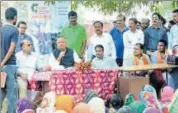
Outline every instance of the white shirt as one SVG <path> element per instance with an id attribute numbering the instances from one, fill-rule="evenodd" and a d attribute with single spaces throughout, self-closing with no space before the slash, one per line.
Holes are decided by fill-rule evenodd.
<path id="1" fill-rule="evenodd" d="M 56 59 L 53 54 L 52 52 L 51 54 L 41 55 L 39 57 L 37 65 L 39 66 L 37 66 L 39 70 L 40 69 L 44 69 L 46 66 L 50 66 L 51 68 L 51 70 L 63 70 L 64 68 L 64 66 L 60 65 L 59 64 L 56 60 Z M 81 60 L 75 50 L 73 54 L 74 60 L 74 62 L 79 63 L 81 62 Z"/>
<path id="2" fill-rule="evenodd" d="M 171 48 L 175 45 L 177 45 L 178 43 L 178 24 L 177 24 L 173 26 L 172 27 L 170 31 L 170 34 L 171 42 L 168 43 L 172 43 L 172 47 Z"/>
<path id="3" fill-rule="evenodd" d="M 104 49 L 104 56 L 106 57 L 110 57 L 114 59 L 116 59 L 116 51 L 114 43 L 111 35 L 107 33 L 104 33 L 100 36 L 99 36 L 96 34 L 95 34 L 89 39 L 88 44 L 87 50 L 86 53 L 87 54 L 86 58 L 87 60 L 91 60 L 92 56 L 95 55 L 95 46 L 101 44 L 99 45 L 103 45 Z"/>
<path id="4" fill-rule="evenodd" d="M 73 49 L 73 54 L 74 62 L 76 63 L 80 63 L 82 61 L 79 57 L 76 51 L 74 50 Z"/>
<path id="5" fill-rule="evenodd" d="M 129 30 L 130 31 L 126 31 L 123 35 L 124 47 L 124 58 L 123 65 L 125 66 L 129 66 L 126 64 L 130 64 L 128 60 L 128 59 L 133 60 L 133 53 L 135 44 L 138 43 L 144 44 L 144 34 L 141 30 L 137 30 L 134 32 L 133 32 Z"/>
<path id="6" fill-rule="evenodd" d="M 52 54 L 40 55 L 40 56 L 38 60 L 38 69 L 43 69 L 47 66 L 50 66 L 51 68 L 51 70 L 60 70 L 64 69 L 64 67 L 58 64 L 58 63 L 55 58 L 53 54 L 51 53 Z"/>
<path id="7" fill-rule="evenodd" d="M 95 69 L 110 69 L 117 68 L 118 67 L 115 60 L 109 57 L 105 57 L 102 59 L 100 59 L 96 57 L 92 60 L 92 68 Z"/>
<path id="8" fill-rule="evenodd" d="M 21 52 L 16 53 L 16 60 L 17 68 L 18 66 L 17 72 L 26 73 L 28 75 L 27 79 L 30 80 L 37 68 L 37 63 L 38 55 L 36 53 L 32 52 L 31 53 L 30 55 L 27 55 L 22 52 L 24 51 L 19 51 Z"/>
<path id="9" fill-rule="evenodd" d="M 56 64 L 57 63 L 57 65 L 59 65 L 61 67 L 61 66 L 63 67 L 62 65 L 59 65 L 59 63 L 56 61 L 56 59 L 52 53 L 52 56 L 50 56 L 49 64 L 53 67 L 54 70 L 59 69 L 54 67 Z M 75 50 L 73 50 L 73 58 L 74 58 L 74 61 L 75 63 L 79 63 L 82 61 L 79 57 L 76 51 Z M 68 67 L 68 69 L 72 68 L 72 67 Z M 55 60 L 55 61 L 54 60 Z M 57 67 L 57 66 L 56 66 Z"/>

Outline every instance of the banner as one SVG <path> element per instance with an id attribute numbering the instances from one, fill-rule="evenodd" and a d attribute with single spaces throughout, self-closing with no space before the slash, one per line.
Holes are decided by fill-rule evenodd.
<path id="1" fill-rule="evenodd" d="M 37 52 L 39 52 L 41 54 L 47 54 L 52 52 L 52 48 L 54 47 L 56 37 L 59 35 L 63 27 L 67 25 L 68 23 L 68 17 L 67 15 L 70 10 L 71 5 L 70 1 L 66 1 L 56 2 L 55 5 L 49 5 L 44 3 L 46 2 L 42 1 L 12 1 L 10 2 L 4 1 L 2 2 L 1 3 L 1 15 L 2 23 L 6 22 L 5 21 L 4 14 L 5 14 L 5 10 L 9 7 L 13 7 L 17 9 L 18 13 L 18 21 L 23 21 L 27 22 L 28 29 L 27 34 L 31 36 L 35 44 L 36 53 Z"/>

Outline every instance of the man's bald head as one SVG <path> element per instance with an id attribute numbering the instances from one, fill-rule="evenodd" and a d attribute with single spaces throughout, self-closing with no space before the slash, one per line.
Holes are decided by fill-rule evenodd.
<path id="1" fill-rule="evenodd" d="M 58 49 L 63 50 L 65 50 L 67 46 L 67 43 L 64 37 L 59 37 L 57 40 L 57 45 Z"/>
<path id="2" fill-rule="evenodd" d="M 22 40 L 21 45 L 22 48 L 23 46 L 24 45 L 31 44 L 31 41 L 24 39 L 26 40 Z"/>
<path id="3" fill-rule="evenodd" d="M 142 18 L 141 20 L 141 24 L 142 30 L 144 30 L 149 27 L 150 23 L 150 20 L 147 18 Z"/>
<path id="4" fill-rule="evenodd" d="M 61 41 L 65 41 L 66 42 L 65 38 L 63 37 L 59 37 L 57 40 L 57 42 Z"/>
<path id="5" fill-rule="evenodd" d="M 21 44 L 22 50 L 24 53 L 29 54 L 31 53 L 32 49 L 31 44 L 32 46 L 31 41 L 27 40 L 23 40 Z"/>

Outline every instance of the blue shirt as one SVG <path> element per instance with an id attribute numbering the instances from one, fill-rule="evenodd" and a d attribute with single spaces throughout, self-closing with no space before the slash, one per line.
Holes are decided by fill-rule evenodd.
<path id="1" fill-rule="evenodd" d="M 116 54 L 117 58 L 122 59 L 123 59 L 124 46 L 123 41 L 123 33 L 129 30 L 127 27 L 125 27 L 123 32 L 122 32 L 116 27 L 114 27 L 110 32 L 111 35 L 113 39 L 116 49 Z"/>
<path id="2" fill-rule="evenodd" d="M 19 35 L 18 37 L 18 41 L 16 47 L 15 53 L 16 51 L 16 53 L 21 51 L 22 50 L 21 46 L 21 42 L 24 40 L 29 40 L 31 42 L 32 46 L 32 51 L 35 52 L 34 44 L 32 39 L 33 38 L 29 36 L 25 34 L 26 35 Z"/>
<path id="3" fill-rule="evenodd" d="M 168 44 L 168 40 L 167 33 L 163 28 L 159 27 L 156 29 L 152 26 L 148 28 L 144 31 L 145 37 L 145 44 L 144 42 L 146 50 L 150 50 L 155 51 L 157 50 L 157 45 L 158 41 L 162 39 L 166 41 Z"/>
<path id="4" fill-rule="evenodd" d="M 12 42 L 14 42 L 16 44 L 18 40 L 18 33 L 19 35 L 17 28 L 12 25 L 6 24 L 8 25 L 4 25 L 1 29 L 1 39 L 2 37 L 1 42 L 1 60 L 2 60 L 4 59 L 6 55 L 9 50 L 11 43 Z M 15 50 L 12 55 L 8 61 L 7 61 L 5 65 L 16 65 L 16 63 Z"/>

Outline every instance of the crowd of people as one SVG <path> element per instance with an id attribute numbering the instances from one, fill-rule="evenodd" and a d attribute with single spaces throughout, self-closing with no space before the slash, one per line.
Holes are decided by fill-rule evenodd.
<path id="1" fill-rule="evenodd" d="M 143 18 L 140 23 L 136 18 L 130 18 L 128 22 L 128 27 L 126 24 L 126 18 L 123 14 L 119 14 L 116 19 L 116 25 L 111 29 L 110 33 L 103 32 L 103 23 L 100 21 L 95 21 L 93 24 L 95 31 L 92 37 L 87 38 L 87 33 L 85 27 L 77 23 L 77 19 L 78 15 L 75 11 L 71 11 L 68 13 L 69 25 L 63 28 L 56 42 L 56 47 L 51 54 L 41 56 L 35 52 L 36 48 L 32 39 L 29 35 L 26 34 L 27 24 L 25 21 L 19 21 L 16 28 L 17 16 L 17 10 L 13 7 L 6 9 L 5 14 L 6 21 L 1 28 L 1 63 L 2 71 L 7 74 L 6 87 L 1 89 L 1 108 L 5 97 L 7 97 L 8 109 L 8 113 L 22 113 L 21 106 L 29 106 L 25 109 L 32 109 L 28 100 L 26 99 L 28 82 L 32 79 L 34 72 L 70 69 L 75 68 L 75 64 L 79 63 L 83 61 L 88 61 L 92 64 L 91 69 L 116 69 L 122 66 L 130 66 L 167 63 L 166 62 L 167 55 L 172 54 L 176 56 L 178 55 L 178 9 L 172 11 L 173 20 L 170 20 L 168 24 L 168 29 L 165 25 L 167 21 L 158 13 L 152 13 L 152 25 L 150 25 L 150 20 L 147 18 Z M 129 94 L 128 99 L 123 102 L 119 96 L 114 94 L 105 102 L 103 99 L 99 98 L 95 92 L 89 92 L 93 95 L 86 96 L 87 99 L 90 98 L 87 102 L 85 101 L 76 105 L 75 100 L 71 95 L 56 95 L 51 92 L 46 93 L 41 103 L 37 109 L 37 113 L 52 113 L 58 110 L 65 110 L 58 113 L 85 113 L 103 113 L 107 112 L 112 113 L 112 112 L 125 113 L 144 113 L 162 113 L 162 104 L 157 100 L 163 98 L 166 96 L 161 97 L 161 93 L 165 92 L 160 90 L 166 85 L 170 85 L 165 88 L 166 91 L 168 90 L 165 95 L 173 90 L 172 95 L 174 94 L 174 90 L 178 88 L 178 69 L 168 69 L 169 73 L 168 81 L 166 79 L 165 74 L 165 70 L 159 70 L 139 71 L 127 73 L 123 73 L 123 76 L 130 74 L 141 76 L 150 76 L 150 84 L 153 86 L 148 86 L 152 90 L 143 90 L 138 97 L 138 95 Z M 146 112 L 150 110 L 154 109 L 158 112 Z M 116 99 L 118 103 L 112 102 Z M 154 98 L 152 101 L 147 98 Z M 20 99 L 18 103 L 16 99 Z M 114 108 L 111 111 L 110 108 Z M 169 113 L 175 113 L 174 111 Z M 46 59 L 44 64 L 44 59 Z"/>
<path id="2" fill-rule="evenodd" d="M 57 95 L 53 92 L 47 92 L 44 96 L 40 104 L 36 109 L 36 113 L 177 113 L 177 106 L 178 90 L 174 93 L 174 89 L 168 86 L 164 87 L 162 91 L 161 90 L 161 95 L 160 99 L 157 98 L 157 94 L 155 88 L 150 85 L 145 85 L 138 95 L 136 97 L 135 95 L 131 93 L 127 94 L 124 100 L 118 95 L 116 94 L 112 94 L 107 100 L 103 100 L 103 99 L 99 97 L 95 91 L 90 89 L 88 90 L 87 91 L 83 100 L 79 102 L 76 102 L 76 98 L 75 98 L 71 95 Z M 32 104 L 28 99 L 24 98 L 23 99 L 19 99 L 17 103 L 17 113 L 34 113 L 33 110 L 34 108 Z"/>

